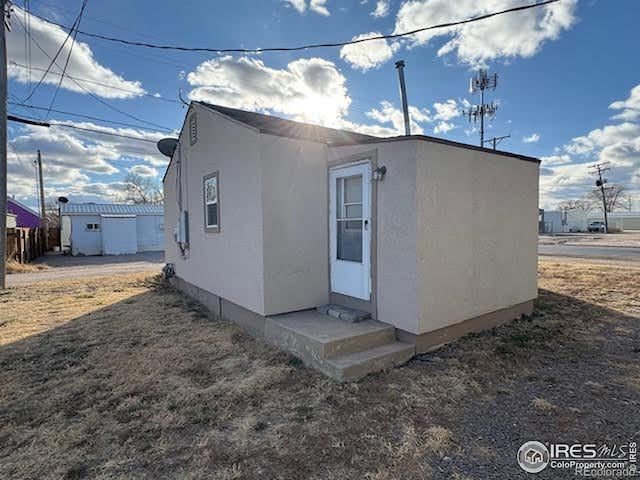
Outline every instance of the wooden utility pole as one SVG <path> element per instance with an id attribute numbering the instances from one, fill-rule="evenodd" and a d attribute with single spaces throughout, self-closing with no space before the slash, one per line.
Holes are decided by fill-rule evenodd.
<path id="1" fill-rule="evenodd" d="M 0 37 L 0 61 L 2 64 L 0 67 L 0 289 L 6 288 L 6 253 L 7 231 L 6 227 L 7 209 L 7 97 L 7 64 L 6 41 L 6 28 L 9 28 L 8 5 L 6 0 L 0 0 L 0 12 L 2 19 Z"/>
<path id="2" fill-rule="evenodd" d="M 482 141 L 484 142 L 482 143 L 488 143 L 492 144 L 493 151 L 497 149 L 497 145 L 503 140 L 511 137 L 511 135 L 506 135 L 504 136 L 498 137 L 494 137 L 490 139 Z"/>
<path id="3" fill-rule="evenodd" d="M 603 207 L 605 226 L 605 232 L 603 233 L 608 233 L 609 230 L 608 225 L 608 208 L 606 194 L 604 185 L 607 183 L 607 179 L 603 179 L 602 174 L 611 168 L 607 166 L 610 162 L 602 162 L 589 167 L 592 171 L 593 174 L 597 174 L 598 178 L 596 181 L 596 186 L 600 188 L 602 197 Z"/>
<path id="4" fill-rule="evenodd" d="M 41 151 L 38 148 L 37 153 L 37 163 L 39 179 L 40 205 L 41 203 L 41 220 L 40 224 L 42 233 L 41 237 L 43 242 L 45 252 L 48 251 L 48 228 L 46 216 L 46 211 L 44 191 L 44 179 L 42 171 Z"/>

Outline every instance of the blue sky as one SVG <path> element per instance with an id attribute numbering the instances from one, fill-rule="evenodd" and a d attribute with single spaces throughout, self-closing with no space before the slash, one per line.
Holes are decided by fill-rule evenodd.
<path id="1" fill-rule="evenodd" d="M 586 167 L 597 160 L 612 161 L 611 180 L 624 184 L 640 210 L 640 86 L 640 58 L 634 51 L 640 38 L 634 20 L 640 17 L 640 1 L 562 0 L 554 5 L 506 15 L 452 31 L 443 30 L 394 42 L 375 41 L 352 48 L 241 56 L 172 52 L 125 46 L 80 35 L 72 49 L 67 72 L 76 80 L 64 79 L 53 108 L 139 126 L 125 127 L 10 104 L 10 111 L 17 115 L 50 119 L 154 141 L 165 134 L 146 130 L 153 124 L 170 129 L 180 129 L 185 110 L 177 100 L 180 88 L 184 96 L 382 136 L 401 134 L 398 86 L 394 60 L 404 59 L 414 131 L 477 145 L 479 132 L 459 112 L 479 99 L 468 92 L 469 77 L 482 66 L 500 74 L 498 89 L 487 96 L 500 104 L 496 118 L 489 123 L 488 136 L 512 135 L 499 146 L 506 150 L 542 158 L 541 206 L 551 207 L 561 200 L 586 195 L 592 182 Z M 137 41 L 220 48 L 285 46 L 350 39 L 360 35 L 386 34 L 469 17 L 533 2 L 529 0 L 410 0 L 238 0 L 231 2 L 190 1 L 183 6 L 172 2 L 88 1 L 80 30 Z M 33 162 L 36 148 L 43 151 L 47 197 L 66 195 L 77 201 L 113 201 L 119 198 L 123 177 L 128 171 L 161 179 L 167 161 L 156 153 L 154 144 L 65 128 L 28 127 L 10 124 L 9 191 L 33 206 L 35 202 Z M 33 43 L 29 63 L 22 24 L 30 24 L 32 38 L 52 57 L 66 37 L 65 31 L 24 13 L 22 0 L 17 1 L 9 41 L 10 102 L 23 103 L 50 63 Z M 31 12 L 64 25 L 72 25 L 82 1 L 32 0 Z M 26 103 L 48 109 L 61 75 L 56 65 Z M 110 105 L 148 123 L 142 123 L 113 110 L 86 93 L 86 89 Z M 73 42 L 69 39 L 57 62 L 63 66 Z"/>

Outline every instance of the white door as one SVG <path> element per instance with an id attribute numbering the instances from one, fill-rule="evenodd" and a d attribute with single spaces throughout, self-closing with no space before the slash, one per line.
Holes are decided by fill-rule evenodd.
<path id="1" fill-rule="evenodd" d="M 332 168 L 329 173 L 330 203 L 330 247 L 331 291 L 369 301 L 371 296 L 371 263 L 370 259 L 371 243 L 371 162 L 367 160 L 353 164 Z"/>
<path id="2" fill-rule="evenodd" d="M 137 253 L 136 216 L 101 216 L 102 238 L 103 255 L 110 255 L 133 254 Z"/>

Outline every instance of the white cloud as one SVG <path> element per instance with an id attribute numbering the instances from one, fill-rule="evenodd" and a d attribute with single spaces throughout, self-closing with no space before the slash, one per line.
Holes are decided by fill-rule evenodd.
<path id="1" fill-rule="evenodd" d="M 437 102 L 433 105 L 436 112 L 434 119 L 437 120 L 448 121 L 461 115 L 461 109 L 455 99 L 449 99 L 445 102 L 441 103 Z"/>
<path id="2" fill-rule="evenodd" d="M 572 158 L 567 154 L 562 154 L 558 155 L 544 156 L 540 158 L 541 159 L 545 167 L 558 165 L 570 163 L 572 162 Z"/>
<path id="3" fill-rule="evenodd" d="M 617 125 L 608 125 L 602 128 L 593 130 L 586 135 L 574 138 L 565 148 L 568 153 L 573 154 L 581 155 L 594 152 L 605 147 L 627 142 L 640 136 L 640 124 L 625 122 Z"/>
<path id="4" fill-rule="evenodd" d="M 69 38 L 55 62 L 60 66 L 53 65 L 49 74 L 44 78 L 43 83 L 57 85 L 60 80 L 60 75 L 70 51 L 72 52 L 66 71 L 68 75 L 112 86 L 122 90 L 118 90 L 87 82 L 79 82 L 87 91 L 105 98 L 132 98 L 146 93 L 139 81 L 129 81 L 97 62 L 91 49 L 87 44 L 76 41 L 72 51 L 73 38 Z M 24 11 L 13 5 L 15 11 L 11 31 L 7 32 L 7 42 L 8 60 L 15 63 L 8 71 L 9 77 L 22 83 L 27 83 L 29 77 L 28 70 L 15 64 L 25 65 L 25 51 L 24 30 L 17 19 L 24 23 Z M 30 21 L 31 35 L 47 54 L 53 58 L 67 36 L 67 32 L 58 27 L 31 16 Z M 35 69 L 46 69 L 52 61 L 34 44 L 31 49 L 31 64 L 34 69 L 31 72 L 31 79 L 34 84 L 41 78 L 45 71 Z M 79 93 L 86 93 L 72 80 L 64 77 L 60 87 Z"/>
<path id="5" fill-rule="evenodd" d="M 326 6 L 327 0 L 309 0 L 307 3 L 307 0 L 284 0 L 285 4 L 286 3 L 302 14 L 308 9 L 318 14 L 325 16 L 331 15 Z"/>
<path id="6" fill-rule="evenodd" d="M 403 113 L 400 109 L 396 108 L 388 101 L 380 102 L 381 108 L 377 109 L 373 109 L 366 113 L 368 117 L 373 119 L 382 124 L 391 124 L 396 135 L 404 133 L 404 117 Z M 409 113 L 412 134 L 423 134 L 424 130 L 420 124 L 431 120 L 429 115 L 429 111 L 425 109 L 420 109 L 414 106 L 409 106 Z"/>
<path id="7" fill-rule="evenodd" d="M 34 152 L 39 148 L 42 152 L 46 197 L 77 195 L 86 200 L 114 201 L 113 195 L 121 188 L 119 177 L 122 173 L 118 164 L 124 162 L 132 164 L 132 168 L 143 168 L 144 172 L 158 171 L 144 163 L 159 167 L 166 166 L 167 160 L 156 150 L 155 141 L 164 136 L 160 133 L 145 132 L 133 129 L 104 127 L 90 123 L 64 122 L 70 125 L 148 140 L 148 142 L 59 127 L 44 128 L 33 126 L 25 126 L 9 141 L 8 170 L 8 192 L 27 199 L 35 195 L 33 165 Z M 111 182 L 96 181 L 103 176 L 113 178 Z"/>
<path id="8" fill-rule="evenodd" d="M 629 97 L 625 100 L 613 102 L 609 107 L 610 109 L 619 110 L 623 110 L 612 118 L 628 121 L 635 120 L 640 118 L 640 85 L 636 85 L 631 91 Z"/>
<path id="9" fill-rule="evenodd" d="M 456 27 L 426 31 L 415 35 L 406 41 L 409 46 L 427 45 L 434 38 L 442 36 L 447 39 L 438 51 L 439 56 L 455 53 L 460 62 L 474 67 L 486 65 L 489 61 L 500 58 L 529 57 L 535 55 L 546 41 L 557 39 L 561 32 L 570 28 L 576 21 L 574 14 L 578 0 L 562 0 L 564 1 L 524 11 L 502 15 L 485 20 Z M 432 25 L 465 19 L 521 5 L 522 0 L 487 0 L 480 2 L 476 0 L 409 0 L 402 5 L 397 15 L 394 33 L 400 33 Z"/>
<path id="10" fill-rule="evenodd" d="M 158 171 L 156 168 L 150 167 L 147 165 L 142 164 L 138 164 L 133 166 L 128 169 L 129 172 L 143 177 L 154 177 L 158 176 Z"/>
<path id="11" fill-rule="evenodd" d="M 455 125 L 449 122 L 443 121 L 442 121 L 438 123 L 434 129 L 434 134 L 446 133 L 456 127 Z"/>
<path id="12" fill-rule="evenodd" d="M 291 6 L 296 10 L 301 13 L 303 13 L 306 9 L 306 1 L 304 0 L 284 0 L 285 2 Z"/>
<path id="13" fill-rule="evenodd" d="M 366 71 L 372 68 L 376 68 L 388 61 L 399 47 L 397 43 L 389 44 L 385 39 L 380 39 L 356 44 L 346 45 L 340 49 L 340 57 L 349 63 L 354 68 L 364 71 Z M 351 40 L 358 40 L 382 35 L 378 32 L 370 32 L 356 36 Z"/>
<path id="14" fill-rule="evenodd" d="M 541 137 L 540 136 L 538 133 L 531 133 L 533 134 L 523 137 L 522 141 L 525 143 L 535 143 L 539 141 Z"/>
<path id="15" fill-rule="evenodd" d="M 541 200 L 542 205 L 553 205 L 562 200 L 580 198 L 594 186 L 594 179 L 588 168 L 596 162 L 610 162 L 611 169 L 605 174 L 610 183 L 622 183 L 630 193 L 636 195 L 640 194 L 640 124 L 624 122 L 619 124 L 605 126 L 591 131 L 584 136 L 576 137 L 558 151 L 562 152 L 542 159 L 547 170 L 540 178 Z"/>
<path id="16" fill-rule="evenodd" d="M 328 0 L 310 0 L 309 9 L 321 15 L 325 16 L 329 16 L 331 14 L 330 13 L 326 7 L 326 1 Z"/>
<path id="17" fill-rule="evenodd" d="M 271 68 L 259 59 L 227 56 L 204 62 L 186 77 L 188 81 L 194 88 L 188 93 L 190 98 L 237 108 L 284 116 L 296 120 L 383 137 L 404 134 L 404 118 L 401 110 L 388 101 L 381 102 L 379 107 L 366 111 L 366 116 L 378 123 L 372 124 L 360 124 L 347 120 L 351 101 L 344 76 L 332 62 L 318 58 L 296 60 L 280 69 Z M 464 100 L 449 100 L 434 103 L 435 115 L 431 115 L 429 109 L 409 106 L 412 132 L 416 134 L 424 134 L 425 124 L 439 122 L 436 126 L 436 133 L 445 133 L 456 126 L 450 121 L 460 114 L 460 106 L 464 105 Z"/>
<path id="18" fill-rule="evenodd" d="M 380 18 L 385 17 L 389 14 L 390 0 L 378 0 L 376 4 L 375 10 L 370 14 L 376 18 Z"/>
<path id="19" fill-rule="evenodd" d="M 351 101 L 346 88 L 346 79 L 333 63 L 320 58 L 299 59 L 290 63 L 283 69 L 274 69 L 266 66 L 262 60 L 244 57 L 237 58 L 227 56 L 203 62 L 192 72 L 188 74 L 187 80 L 195 88 L 189 92 L 189 98 L 255 111 L 270 111 L 289 116 L 299 120 L 322 125 L 333 126 L 346 115 Z"/>

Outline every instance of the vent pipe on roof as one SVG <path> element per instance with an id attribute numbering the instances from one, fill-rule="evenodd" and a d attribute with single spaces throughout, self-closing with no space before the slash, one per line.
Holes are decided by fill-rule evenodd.
<path id="1" fill-rule="evenodd" d="M 398 71 L 400 87 L 400 91 L 403 111 L 404 117 L 405 131 L 405 135 L 410 136 L 411 134 L 410 121 L 408 107 L 404 73 L 405 62 L 401 60 L 395 63 L 396 68 Z"/>

